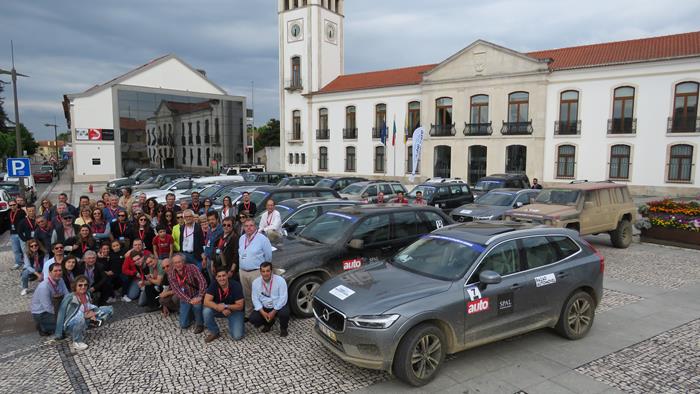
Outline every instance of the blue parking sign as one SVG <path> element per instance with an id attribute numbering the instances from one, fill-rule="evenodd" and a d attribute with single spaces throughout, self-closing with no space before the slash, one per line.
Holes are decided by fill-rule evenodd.
<path id="1" fill-rule="evenodd" d="M 7 171 L 8 177 L 27 177 L 31 176 L 31 167 L 29 158 L 7 158 Z"/>

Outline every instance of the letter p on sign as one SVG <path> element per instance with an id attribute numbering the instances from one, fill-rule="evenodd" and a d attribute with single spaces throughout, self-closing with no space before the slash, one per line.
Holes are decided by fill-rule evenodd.
<path id="1" fill-rule="evenodd" d="M 7 161 L 8 177 L 26 177 L 31 176 L 30 158 L 8 158 Z"/>

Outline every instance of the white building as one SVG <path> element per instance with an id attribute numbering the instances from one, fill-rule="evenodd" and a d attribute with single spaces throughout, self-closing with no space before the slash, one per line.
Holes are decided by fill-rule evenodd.
<path id="1" fill-rule="evenodd" d="M 579 179 L 624 181 L 637 193 L 668 194 L 690 194 L 700 191 L 700 181 L 695 174 L 700 137 L 697 115 L 697 83 L 700 79 L 700 32 L 613 43 L 522 53 L 479 40 L 438 64 L 344 75 L 344 0 L 279 0 L 280 113 L 282 164 L 288 172 L 336 175 L 351 174 L 372 177 L 388 177 L 405 180 L 411 169 L 411 133 L 420 124 L 427 130 L 418 169 L 422 177 L 442 176 L 463 177 L 472 183 L 485 174 L 520 171 L 549 183 Z M 634 98 L 613 95 L 630 93 L 622 86 L 634 87 Z M 625 131 L 635 125 L 637 133 L 616 133 L 617 129 Z M 683 105 L 674 111 L 674 100 L 684 100 Z M 383 133 L 388 136 L 385 145 L 379 140 Z M 631 149 L 627 159 L 624 155 L 626 145 Z M 636 157 L 648 157 L 654 160 L 632 160 Z"/>
<path id="2" fill-rule="evenodd" d="M 196 70 L 174 55 L 165 55 L 101 85 L 97 85 L 82 93 L 65 95 L 63 104 L 66 118 L 72 134 L 75 182 L 94 182 L 122 176 L 140 167 L 172 167 L 195 170 L 209 170 L 212 166 L 212 160 L 217 160 L 217 165 L 242 161 L 244 141 L 244 121 L 246 102 L 244 97 L 227 95 L 225 91 L 207 78 L 203 71 Z"/>

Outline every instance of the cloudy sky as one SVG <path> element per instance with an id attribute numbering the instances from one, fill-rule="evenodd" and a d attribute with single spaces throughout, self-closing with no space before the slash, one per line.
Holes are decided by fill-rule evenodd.
<path id="1" fill-rule="evenodd" d="M 251 81 L 255 81 L 256 125 L 278 115 L 278 95 L 277 0 L 125 0 L 102 2 L 82 0 L 6 0 L 0 7 L 0 68 L 10 69 L 10 39 L 14 40 L 16 65 L 19 72 L 30 75 L 18 82 L 21 119 L 40 140 L 54 134 L 42 125 L 55 119 L 65 129 L 61 102 L 63 94 L 80 92 L 97 83 L 101 83 L 163 54 L 174 53 L 196 68 L 205 69 L 211 79 L 233 95 L 251 96 Z M 700 30 L 700 2 L 696 0 L 661 1 L 615 0 L 488 0 L 346 0 L 346 73 L 439 62 L 479 38 L 521 51 L 544 49 Z M 11 85 L 5 85 L 5 110 L 13 120 Z"/>

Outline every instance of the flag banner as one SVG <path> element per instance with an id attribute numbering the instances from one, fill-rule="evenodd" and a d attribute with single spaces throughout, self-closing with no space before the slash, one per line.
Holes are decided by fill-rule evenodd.
<path id="1" fill-rule="evenodd" d="M 380 140 L 383 145 L 386 145 L 387 133 L 387 128 L 385 120 L 382 124 L 380 131 Z"/>
<path id="2" fill-rule="evenodd" d="M 392 142 L 392 146 L 395 146 L 396 144 L 396 133 L 397 135 L 396 121 L 394 117 L 393 126 Z"/>
<path id="3" fill-rule="evenodd" d="M 413 132 L 412 139 L 413 144 L 412 147 L 413 160 L 412 165 L 412 172 L 409 178 L 410 181 L 413 182 L 415 178 L 416 168 L 417 170 L 418 166 L 422 149 L 422 144 L 424 135 L 424 131 L 423 127 L 419 127 Z"/>

